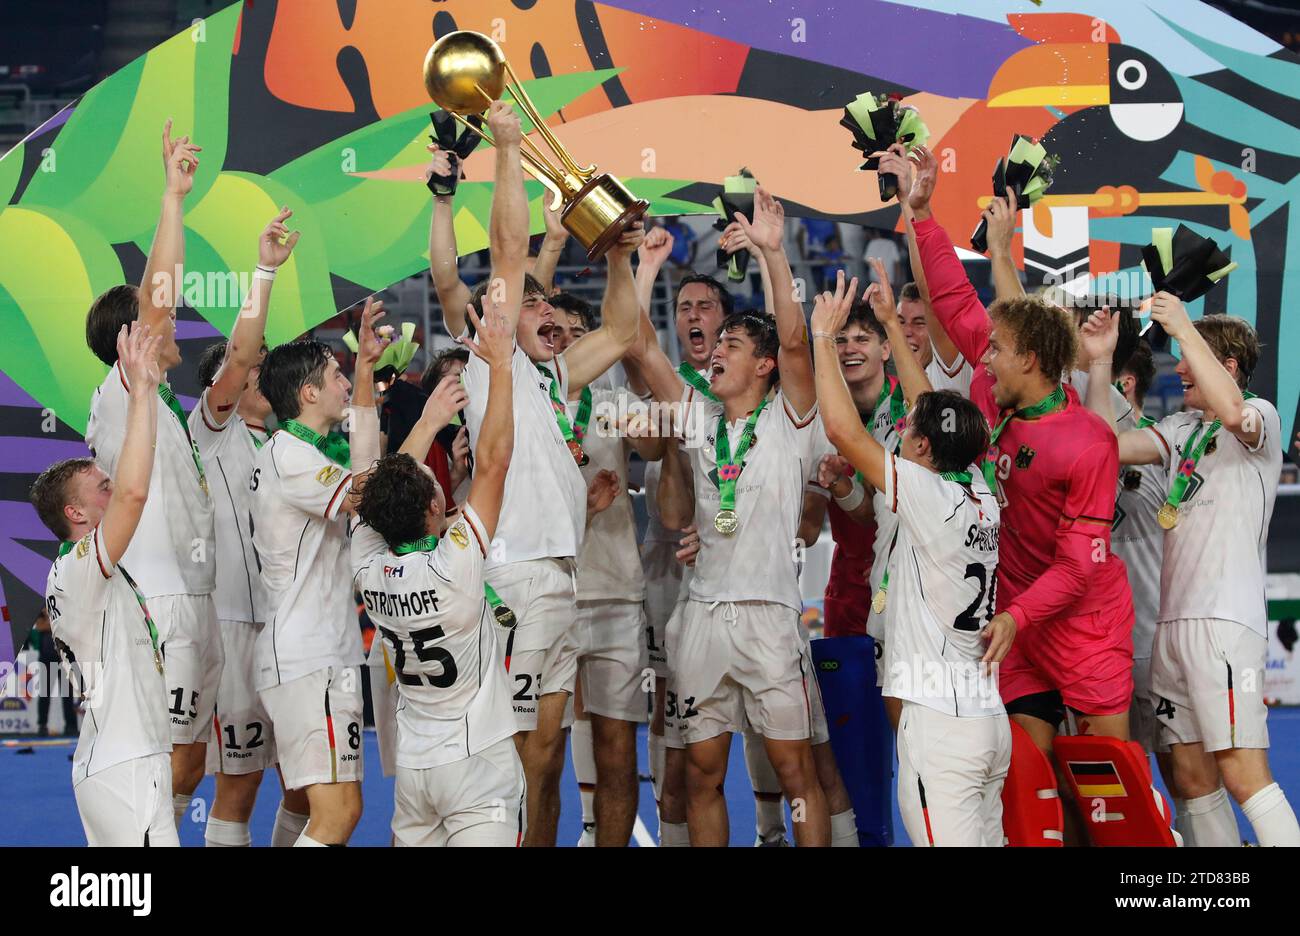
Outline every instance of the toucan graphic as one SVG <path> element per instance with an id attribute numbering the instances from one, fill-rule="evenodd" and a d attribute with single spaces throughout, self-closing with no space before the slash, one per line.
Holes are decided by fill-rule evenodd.
<path id="1" fill-rule="evenodd" d="M 1141 207 L 1178 207 L 1178 215 L 1225 228 L 1221 202 L 1202 198 L 1160 178 L 1181 151 L 1236 167 L 1243 160 L 1242 118 L 1257 112 L 1291 126 L 1300 112 L 1295 99 L 1282 93 L 1296 88 L 1263 89 L 1231 72 L 1216 72 L 1196 79 L 1173 75 L 1149 54 L 1119 42 L 1042 42 L 1012 55 L 990 81 L 988 107 L 1046 107 L 1064 115 L 1041 139 L 1047 151 L 1061 156 L 1047 205 L 1051 207 L 1049 230 L 1040 230 L 1037 222 L 1046 216 L 1025 215 L 1025 265 L 1031 281 L 1040 282 L 1049 277 L 1067 284 L 1088 273 L 1088 215 L 1093 208 L 1104 214 L 1127 214 Z M 1300 155 L 1260 150 L 1256 161 L 1269 176 L 1284 181 L 1300 173 Z M 1213 129 L 1198 125 L 1185 104 L 1185 88 L 1197 92 L 1199 86 L 1209 90 L 1217 105 Z"/>

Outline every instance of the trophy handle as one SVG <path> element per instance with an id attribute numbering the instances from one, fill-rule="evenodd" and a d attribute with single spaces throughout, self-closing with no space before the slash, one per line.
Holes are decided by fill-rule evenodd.
<path id="1" fill-rule="evenodd" d="M 562 181 L 527 136 L 522 135 L 521 161 L 526 169 L 554 195 L 552 210 L 557 210 L 562 201 Z M 473 125 L 463 116 L 454 112 L 450 112 L 459 123 L 476 134 L 482 139 L 495 148 L 496 144 L 493 138 L 481 129 Z M 486 98 L 486 94 L 480 87 L 479 92 Z"/>
<path id="2" fill-rule="evenodd" d="M 532 101 L 527 95 L 508 61 L 503 64 L 510 80 L 507 84 L 507 88 L 517 104 L 528 116 L 534 128 L 550 148 L 561 161 L 563 169 L 584 183 L 588 181 L 595 175 L 596 166 L 581 167 L 576 164 L 569 153 L 554 135 L 541 117 Z M 525 134 L 525 141 L 530 142 Z"/>

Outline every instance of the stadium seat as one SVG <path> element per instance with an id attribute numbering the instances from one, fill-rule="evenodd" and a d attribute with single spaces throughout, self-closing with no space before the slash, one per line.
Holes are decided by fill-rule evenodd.
<path id="1" fill-rule="evenodd" d="M 1063 815 L 1055 773 L 1050 762 L 1023 728 L 1013 721 L 1010 725 L 1012 737 L 1012 755 L 1010 768 L 1003 790 L 1003 827 L 1006 844 L 1011 847 L 1063 847 Z"/>
<path id="2" fill-rule="evenodd" d="M 1148 757 L 1138 743 L 1102 736 L 1057 736 L 1054 746 L 1056 757 L 1070 783 L 1093 845 L 1101 847 L 1134 846 L 1157 847 L 1175 847 L 1181 843 L 1170 825 L 1172 812 L 1162 794 L 1153 787 Z"/>

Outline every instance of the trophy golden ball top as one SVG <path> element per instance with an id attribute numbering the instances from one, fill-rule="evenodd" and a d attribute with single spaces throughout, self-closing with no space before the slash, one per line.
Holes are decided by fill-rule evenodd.
<path id="1" fill-rule="evenodd" d="M 492 100 L 499 100 L 505 91 L 507 80 L 505 56 L 499 45 L 488 36 L 472 31 L 455 31 L 444 36 L 433 44 L 426 56 L 423 68 L 425 85 L 430 98 L 444 110 L 463 116 L 483 113 L 491 103 L 479 91 L 485 92 Z"/>

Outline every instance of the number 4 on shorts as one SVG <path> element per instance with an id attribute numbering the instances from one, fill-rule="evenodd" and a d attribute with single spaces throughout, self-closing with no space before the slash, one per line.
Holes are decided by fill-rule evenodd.
<path id="1" fill-rule="evenodd" d="M 1167 699 L 1161 697 L 1155 711 L 1156 717 L 1163 717 L 1171 720 L 1175 714 L 1175 706 Z"/>

